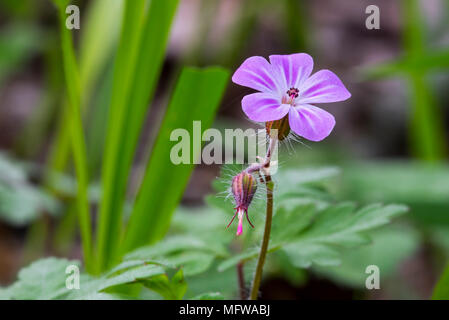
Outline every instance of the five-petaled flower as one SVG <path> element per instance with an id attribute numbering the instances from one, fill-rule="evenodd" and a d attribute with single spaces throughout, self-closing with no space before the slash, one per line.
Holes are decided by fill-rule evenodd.
<path id="1" fill-rule="evenodd" d="M 329 103 L 347 100 L 351 95 L 337 76 L 329 70 L 321 70 L 311 75 L 313 67 L 313 58 L 304 52 L 290 55 L 271 55 L 268 62 L 265 58 L 258 56 L 251 57 L 245 60 L 241 66 L 237 69 L 232 78 L 234 83 L 254 89 L 261 92 L 246 95 L 242 101 L 242 109 L 251 120 L 259 122 L 268 122 L 288 117 L 288 124 L 293 131 L 300 136 L 312 141 L 321 141 L 329 135 L 335 124 L 335 119 L 331 114 L 312 104 L 319 103 Z"/>

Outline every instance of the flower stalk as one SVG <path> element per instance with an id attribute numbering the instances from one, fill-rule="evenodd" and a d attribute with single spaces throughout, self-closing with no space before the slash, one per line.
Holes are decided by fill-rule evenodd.
<path id="1" fill-rule="evenodd" d="M 268 248 L 269 240 L 271 231 L 273 210 L 273 192 L 274 184 L 272 180 L 270 175 L 266 175 L 265 180 L 267 189 L 266 208 L 266 218 L 264 232 L 260 252 L 258 258 L 256 269 L 253 280 L 252 285 L 251 291 L 249 299 L 252 300 L 257 300 L 259 290 L 262 277 L 263 269 Z"/>
<path id="2" fill-rule="evenodd" d="M 252 165 L 245 170 L 249 173 L 258 172 L 261 177 L 263 175 L 267 190 L 266 199 L 267 199 L 266 206 L 266 217 L 264 233 L 261 248 L 259 255 L 255 274 L 253 280 L 249 300 L 256 300 L 258 295 L 259 290 L 262 277 L 263 269 L 267 252 L 271 230 L 273 210 L 273 192 L 274 184 L 271 178 L 270 171 L 270 166 L 271 158 L 274 152 L 274 148 L 276 147 L 277 139 L 276 137 L 271 136 L 265 159 L 256 164 Z"/>

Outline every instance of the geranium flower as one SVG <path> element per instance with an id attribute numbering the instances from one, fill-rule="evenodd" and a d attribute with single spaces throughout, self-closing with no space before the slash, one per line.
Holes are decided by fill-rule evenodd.
<path id="1" fill-rule="evenodd" d="M 347 100 L 351 95 L 337 76 L 329 70 L 321 70 L 311 75 L 313 67 L 313 60 L 310 55 L 302 53 L 287 55 L 271 55 L 268 62 L 264 57 L 256 56 L 246 59 L 233 75 L 232 79 L 234 83 L 254 89 L 261 92 L 246 95 L 242 100 L 242 109 L 251 120 L 259 122 L 267 122 L 282 119 L 288 115 L 288 122 L 291 129 L 300 136 L 312 141 L 321 141 L 329 135 L 335 124 L 335 119 L 331 114 L 313 105 L 317 103 L 327 103 Z"/>

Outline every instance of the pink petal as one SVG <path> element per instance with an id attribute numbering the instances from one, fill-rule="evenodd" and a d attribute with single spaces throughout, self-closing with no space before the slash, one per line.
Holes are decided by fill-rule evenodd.
<path id="1" fill-rule="evenodd" d="M 239 217 L 238 227 L 237 230 L 236 234 L 237 236 L 241 235 L 243 231 L 242 224 L 243 217 Z"/>
<path id="2" fill-rule="evenodd" d="M 283 79 L 282 86 L 287 90 L 292 87 L 299 88 L 302 83 L 309 77 L 313 69 L 313 60 L 311 56 L 307 54 L 303 53 L 296 53 L 298 54 L 284 55 L 272 55 L 269 57 L 272 67 L 277 71 L 279 75 L 279 79 Z"/>
<path id="3" fill-rule="evenodd" d="M 247 58 L 242 64 L 235 72 L 232 77 L 232 81 L 237 84 L 244 86 L 263 92 L 277 92 L 278 90 L 274 72 L 272 67 L 265 58 L 258 56 Z"/>
<path id="4" fill-rule="evenodd" d="M 307 79 L 299 89 L 301 94 L 296 102 L 300 104 L 319 103 L 327 103 L 347 100 L 351 95 L 337 76 L 332 72 L 328 70 L 320 70 Z"/>
<path id="5" fill-rule="evenodd" d="M 283 118 L 288 112 L 292 105 L 282 104 L 273 94 L 267 93 L 253 93 L 255 94 L 246 95 L 242 100 L 242 108 L 245 113 L 251 120 L 261 122 L 276 120 Z"/>
<path id="6" fill-rule="evenodd" d="M 329 113 L 320 108 L 310 105 L 301 105 L 290 109 L 289 114 L 289 125 L 294 132 L 300 136 L 312 141 L 320 141 L 327 137 L 335 126 L 335 118 Z"/>

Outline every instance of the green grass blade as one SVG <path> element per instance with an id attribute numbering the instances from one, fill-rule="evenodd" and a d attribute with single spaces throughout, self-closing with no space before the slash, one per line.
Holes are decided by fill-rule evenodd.
<path id="1" fill-rule="evenodd" d="M 435 287 L 432 295 L 432 299 L 435 300 L 449 300 L 449 266 L 448 264 L 443 272 Z"/>
<path id="2" fill-rule="evenodd" d="M 119 155 L 121 136 L 126 105 L 126 98 L 131 87 L 132 73 L 135 67 L 140 37 L 140 32 L 143 21 L 145 9 L 145 0 L 139 0 L 135 1 L 126 1 L 119 44 L 116 56 L 110 108 L 109 107 L 108 125 L 105 146 L 105 155 L 103 160 L 102 183 L 102 195 L 98 219 L 97 242 L 97 259 L 96 263 L 97 271 L 100 272 L 105 266 L 110 250 L 118 240 L 120 223 L 119 218 L 112 216 L 112 205 L 115 197 L 114 190 L 115 177 Z M 113 229 L 117 232 L 112 238 L 111 233 Z"/>
<path id="3" fill-rule="evenodd" d="M 90 2 L 87 11 L 86 19 L 81 29 L 82 33 L 80 47 L 80 69 L 81 105 L 83 112 L 90 100 L 94 88 L 110 57 L 117 38 L 121 11 L 123 4 L 123 0 L 96 0 Z M 70 150 L 70 140 L 67 126 L 65 124 L 71 119 L 66 107 L 61 115 L 60 124 L 57 130 L 56 139 L 52 148 L 49 159 L 49 164 L 53 171 L 64 171 L 68 162 Z"/>
<path id="4" fill-rule="evenodd" d="M 423 71 L 415 70 L 411 65 L 409 78 L 411 91 L 411 99 L 413 100 L 412 113 L 410 123 L 410 137 L 412 144 L 412 150 L 418 158 L 428 161 L 432 161 L 441 160 L 445 154 L 445 142 L 443 125 L 441 121 L 442 117 L 439 110 L 434 101 L 430 87 L 426 79 Z M 407 57 L 413 61 L 417 59 L 423 55 L 425 45 L 422 18 L 421 19 L 419 4 L 417 0 L 403 0 L 404 20 L 405 25 L 404 30 L 404 45 Z"/>
<path id="5" fill-rule="evenodd" d="M 59 9 L 60 24 L 62 47 L 64 73 L 68 98 L 68 106 L 71 117 L 69 122 L 71 142 L 73 150 L 77 181 L 77 203 L 79 215 L 84 260 L 87 270 L 91 271 L 91 251 L 92 247 L 91 238 L 91 227 L 87 189 L 88 187 L 88 173 L 86 151 L 83 128 L 81 119 L 80 104 L 81 103 L 80 82 L 73 45 L 71 33 L 65 26 L 65 7 L 61 5 Z"/>
<path id="6" fill-rule="evenodd" d="M 435 52 L 427 52 L 423 55 L 412 59 L 410 58 L 403 58 L 393 61 L 388 62 L 361 70 L 361 76 L 368 79 L 378 79 L 392 77 L 402 76 L 406 75 L 411 68 L 414 70 L 421 72 L 445 72 L 445 69 L 449 69 L 449 49 L 445 49 Z"/>
<path id="7" fill-rule="evenodd" d="M 133 158 L 139 138 L 139 134 L 143 124 L 148 107 L 148 102 L 152 97 L 159 77 L 163 62 L 171 24 L 175 12 L 178 4 L 178 0 L 172 0 L 168 1 L 152 1 L 150 6 L 143 33 L 136 71 L 133 80 L 132 91 L 127 104 L 134 107 L 127 109 L 126 117 L 124 123 L 120 148 L 116 173 L 116 179 L 114 185 L 116 197 L 113 197 L 112 214 L 121 220 L 121 212 L 123 205 L 125 192 L 132 163 Z M 114 237 L 117 233 L 112 229 L 109 237 Z"/>
<path id="8" fill-rule="evenodd" d="M 104 165 L 103 198 L 100 214 L 98 241 L 100 268 L 104 268 L 113 261 L 120 237 L 122 216 L 122 211 L 130 169 L 142 126 L 148 107 L 148 103 L 152 98 L 162 66 L 171 25 L 179 0 L 170 0 L 168 1 L 151 1 L 146 15 L 143 19 L 140 36 L 135 39 L 136 50 L 130 64 L 127 60 L 123 66 L 130 70 L 129 78 L 123 86 L 122 77 L 117 78 L 124 91 L 119 93 L 121 101 L 112 102 L 116 107 L 111 106 L 110 128 L 115 128 L 108 133 L 107 158 Z M 126 22 L 126 15 L 124 23 L 129 25 L 132 21 Z M 129 32 L 134 31 L 130 27 Z"/>
<path id="9" fill-rule="evenodd" d="M 108 62 L 117 40 L 120 29 L 120 21 L 123 4 L 123 0 L 98 0 L 94 1 L 90 1 L 86 16 L 86 21 L 81 29 L 83 33 L 82 34 L 80 46 L 80 77 L 82 89 L 82 96 L 84 104 L 91 99 L 92 90 L 96 88 L 95 84 Z"/>
<path id="10" fill-rule="evenodd" d="M 171 149 L 176 142 L 170 142 L 170 136 L 173 130 L 179 128 L 185 128 L 192 137 L 193 121 L 201 121 L 201 133 L 211 126 L 217 109 L 228 80 L 229 75 L 226 70 L 219 68 L 208 68 L 203 70 L 191 68 L 186 68 L 182 72 L 174 93 L 167 110 L 156 140 L 152 152 L 130 219 L 124 242 L 122 254 L 141 245 L 157 241 L 163 237 L 169 226 L 172 214 L 179 202 L 184 191 L 193 168 L 193 164 L 186 164 L 174 165 L 170 159 Z M 191 159 L 196 159 L 200 151 L 191 144 L 190 149 Z M 196 137 L 196 142 L 202 137 Z"/>

